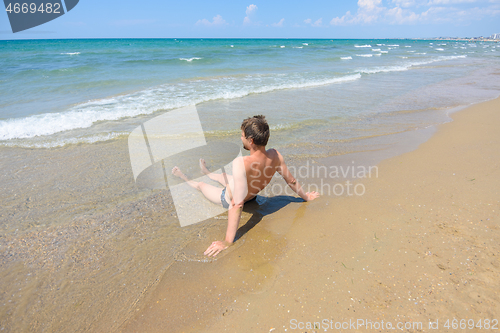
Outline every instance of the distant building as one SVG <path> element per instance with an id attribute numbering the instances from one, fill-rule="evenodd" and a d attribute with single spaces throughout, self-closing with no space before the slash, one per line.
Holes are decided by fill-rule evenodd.
<path id="1" fill-rule="evenodd" d="M 491 34 L 490 39 L 500 39 L 500 33 L 497 33 L 492 35 Z"/>

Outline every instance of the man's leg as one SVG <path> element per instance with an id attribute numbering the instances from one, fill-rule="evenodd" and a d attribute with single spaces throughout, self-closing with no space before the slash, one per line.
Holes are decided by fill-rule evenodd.
<path id="1" fill-rule="evenodd" d="M 224 174 L 225 173 L 221 174 L 212 173 L 207 169 L 206 164 L 204 159 L 200 158 L 199 162 L 201 171 L 211 179 L 220 183 L 221 184 L 225 187 L 227 187 L 226 178 L 225 180 Z M 228 182 L 230 182 L 233 176 L 225 174 Z"/>
<path id="2" fill-rule="evenodd" d="M 182 179 L 188 183 L 192 187 L 202 192 L 205 197 L 212 202 L 221 205 L 221 200 L 222 188 L 220 188 L 207 184 L 203 182 L 198 182 L 188 179 L 181 171 L 176 165 L 172 170 L 172 174 Z"/>

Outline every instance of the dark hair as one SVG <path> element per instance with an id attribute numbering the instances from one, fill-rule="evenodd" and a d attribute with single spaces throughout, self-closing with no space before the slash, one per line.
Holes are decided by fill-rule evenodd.
<path id="1" fill-rule="evenodd" d="M 257 115 L 250 118 L 245 119 L 242 123 L 241 128 L 244 134 L 247 139 L 253 139 L 254 144 L 260 146 L 266 146 L 270 135 L 270 130 L 264 115 Z"/>

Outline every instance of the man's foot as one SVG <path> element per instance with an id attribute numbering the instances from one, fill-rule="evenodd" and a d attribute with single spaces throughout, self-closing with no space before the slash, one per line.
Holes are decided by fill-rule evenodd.
<path id="1" fill-rule="evenodd" d="M 186 182 L 189 181 L 189 180 L 185 174 L 183 174 L 181 170 L 176 166 L 172 169 L 172 174 L 186 181 Z"/>
<path id="2" fill-rule="evenodd" d="M 205 161 L 203 158 L 200 158 L 199 163 L 201 171 L 206 175 L 210 174 L 210 171 L 207 169 Z"/>

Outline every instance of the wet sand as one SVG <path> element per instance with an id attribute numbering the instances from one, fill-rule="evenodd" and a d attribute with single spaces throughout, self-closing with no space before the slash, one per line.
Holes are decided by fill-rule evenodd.
<path id="1" fill-rule="evenodd" d="M 174 260 L 173 256 L 196 234 L 191 227 L 181 228 L 178 224 L 171 198 L 167 191 L 142 190 L 137 188 L 130 170 L 130 163 L 126 139 L 90 145 L 79 145 L 50 149 L 1 148 L 2 172 L 0 176 L 0 303 L 0 329 L 8 332 L 57 331 L 62 332 L 88 331 L 113 332 L 129 316 L 146 291 L 152 289 Z"/>
<path id="2" fill-rule="evenodd" d="M 204 262 L 185 260 L 174 263 L 154 288 L 149 291 L 135 309 L 133 318 L 120 327 L 120 332 L 283 332 L 287 331 L 312 332 L 344 330 L 361 332 L 369 328 L 386 331 L 389 324 L 393 327 L 404 327 L 406 331 L 447 331 L 452 329 L 453 319 L 469 328 L 471 324 L 498 328 L 500 296 L 500 216 L 500 133 L 500 98 L 469 107 L 452 115 L 453 122 L 440 125 L 436 134 L 416 150 L 381 162 L 378 166 L 378 178 L 362 179 L 367 191 L 361 196 L 323 197 L 307 204 L 284 195 L 277 204 L 248 207 L 243 220 L 249 222 L 240 226 L 243 237 L 214 261 Z M 184 253 L 200 254 L 212 240 L 222 237 L 224 229 L 217 225 L 186 246 Z"/>

